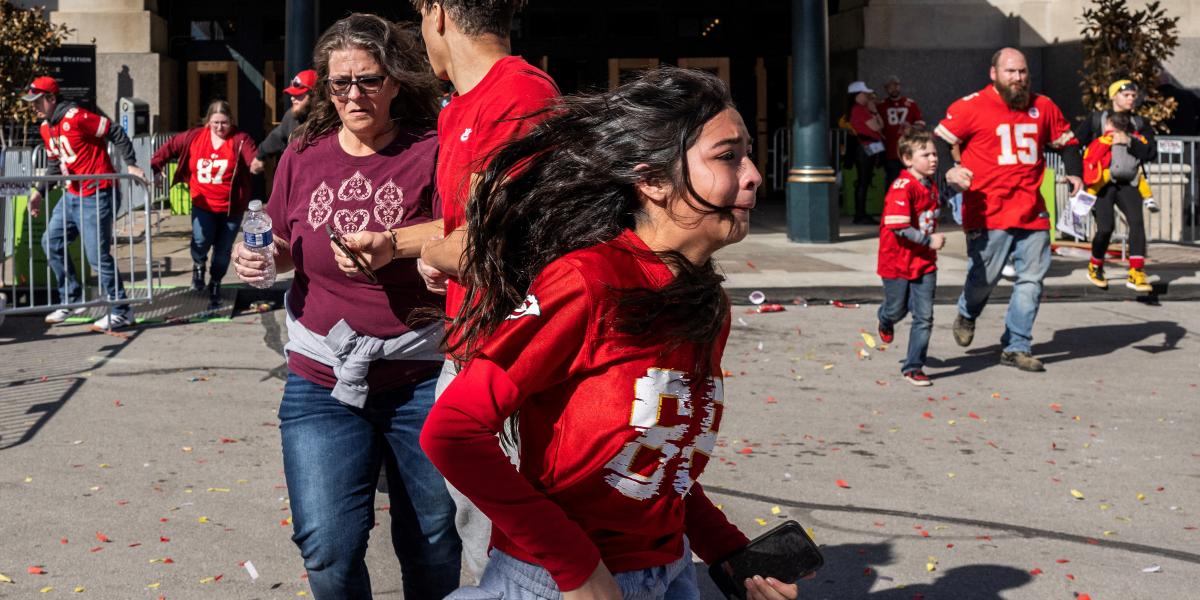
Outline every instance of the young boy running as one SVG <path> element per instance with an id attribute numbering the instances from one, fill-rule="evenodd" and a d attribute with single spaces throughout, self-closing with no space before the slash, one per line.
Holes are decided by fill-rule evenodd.
<path id="1" fill-rule="evenodd" d="M 933 321 L 933 302 L 936 286 L 936 251 L 945 245 L 944 235 L 935 232 L 939 215 L 938 190 L 933 180 L 938 164 L 938 157 L 931 133 L 924 129 L 914 127 L 902 136 L 898 143 L 898 153 L 906 167 L 892 184 L 885 198 L 880 237 L 877 272 L 883 280 L 885 298 L 878 312 L 878 333 L 885 344 L 894 340 L 894 326 L 909 312 L 913 318 L 906 359 L 901 369 L 903 377 L 914 386 L 932 386 L 930 378 L 923 372 Z"/>

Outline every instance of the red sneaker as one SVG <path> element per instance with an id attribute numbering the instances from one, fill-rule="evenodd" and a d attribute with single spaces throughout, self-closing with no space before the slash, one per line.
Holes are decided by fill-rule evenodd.
<path id="1" fill-rule="evenodd" d="M 890 344 L 894 341 L 894 326 L 885 326 L 881 321 L 878 325 L 878 334 L 883 343 Z"/>
<path id="2" fill-rule="evenodd" d="M 922 370 L 918 369 L 903 374 L 904 379 L 914 386 L 925 387 L 932 385 L 932 381 Z"/>

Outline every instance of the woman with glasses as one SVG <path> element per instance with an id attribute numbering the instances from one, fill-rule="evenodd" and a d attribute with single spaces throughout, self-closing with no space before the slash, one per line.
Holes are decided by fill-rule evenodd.
<path id="1" fill-rule="evenodd" d="M 222 99 L 210 103 L 202 125 L 172 137 L 152 156 L 151 167 L 156 174 L 161 173 L 169 160 L 177 159 L 178 163 L 170 184 L 187 183 L 192 200 L 192 240 L 190 246 L 193 263 L 192 292 L 205 291 L 205 270 L 210 248 L 212 252 L 208 289 L 211 309 L 221 303 L 220 286 L 229 266 L 231 252 L 242 217 L 251 196 L 250 165 L 256 154 L 256 145 L 249 135 L 235 128 L 230 104 Z"/>
<path id="2" fill-rule="evenodd" d="M 437 142 L 434 127 L 440 90 L 415 34 L 374 15 L 354 14 L 334 24 L 319 40 L 313 54 L 318 77 L 312 112 L 280 159 L 269 206 L 277 272 L 295 271 L 286 301 L 288 375 L 279 412 L 285 473 L 293 512 L 293 539 L 301 550 L 312 591 L 317 599 L 370 599 L 371 588 L 364 558 L 374 515 L 375 486 L 382 464 L 389 484 L 392 544 L 401 565 L 405 598 L 442 598 L 459 585 L 460 543 L 454 527 L 454 506 L 442 478 L 418 446 L 419 434 L 431 406 L 442 357 L 438 350 L 442 323 L 416 320 L 415 310 L 438 306 L 440 298 L 427 291 L 415 265 L 421 243 L 441 231 L 434 182 Z M 393 243 L 390 260 L 343 274 L 336 261 L 351 259 L 336 244 L 351 245 L 340 238 L 363 231 L 385 232 Z M 239 243 L 235 249 L 235 268 L 243 282 L 261 281 L 266 262 Z"/>

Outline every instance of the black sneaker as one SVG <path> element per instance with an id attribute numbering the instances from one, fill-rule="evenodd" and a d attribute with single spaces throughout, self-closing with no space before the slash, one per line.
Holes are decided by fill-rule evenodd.
<path id="1" fill-rule="evenodd" d="M 222 304 L 221 287 L 220 282 L 214 282 L 209 283 L 208 290 L 209 298 L 210 302 L 208 307 L 210 311 L 217 308 Z"/>
<path id="2" fill-rule="evenodd" d="M 879 322 L 878 327 L 878 334 L 883 343 L 890 344 L 894 341 L 894 326 L 890 325 L 885 325 L 883 322 Z"/>
<path id="3" fill-rule="evenodd" d="M 953 333 L 956 343 L 962 347 L 967 347 L 972 343 L 975 331 L 975 320 L 966 318 L 960 314 L 956 318 L 953 325 Z"/>
<path id="4" fill-rule="evenodd" d="M 191 291 L 195 293 L 199 293 L 205 290 L 205 265 L 193 265 L 193 274 L 191 284 Z"/>
<path id="5" fill-rule="evenodd" d="M 1028 352 L 1002 352 L 1000 363 L 1003 365 L 1016 367 L 1020 370 L 1030 372 L 1044 372 L 1045 369 L 1042 362 Z"/>

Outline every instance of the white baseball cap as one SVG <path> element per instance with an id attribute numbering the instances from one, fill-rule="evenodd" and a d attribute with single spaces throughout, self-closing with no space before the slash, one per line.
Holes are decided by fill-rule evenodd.
<path id="1" fill-rule="evenodd" d="M 853 81 L 848 87 L 848 93 L 854 94 L 859 93 L 873 93 L 873 90 L 868 87 L 863 81 Z"/>

